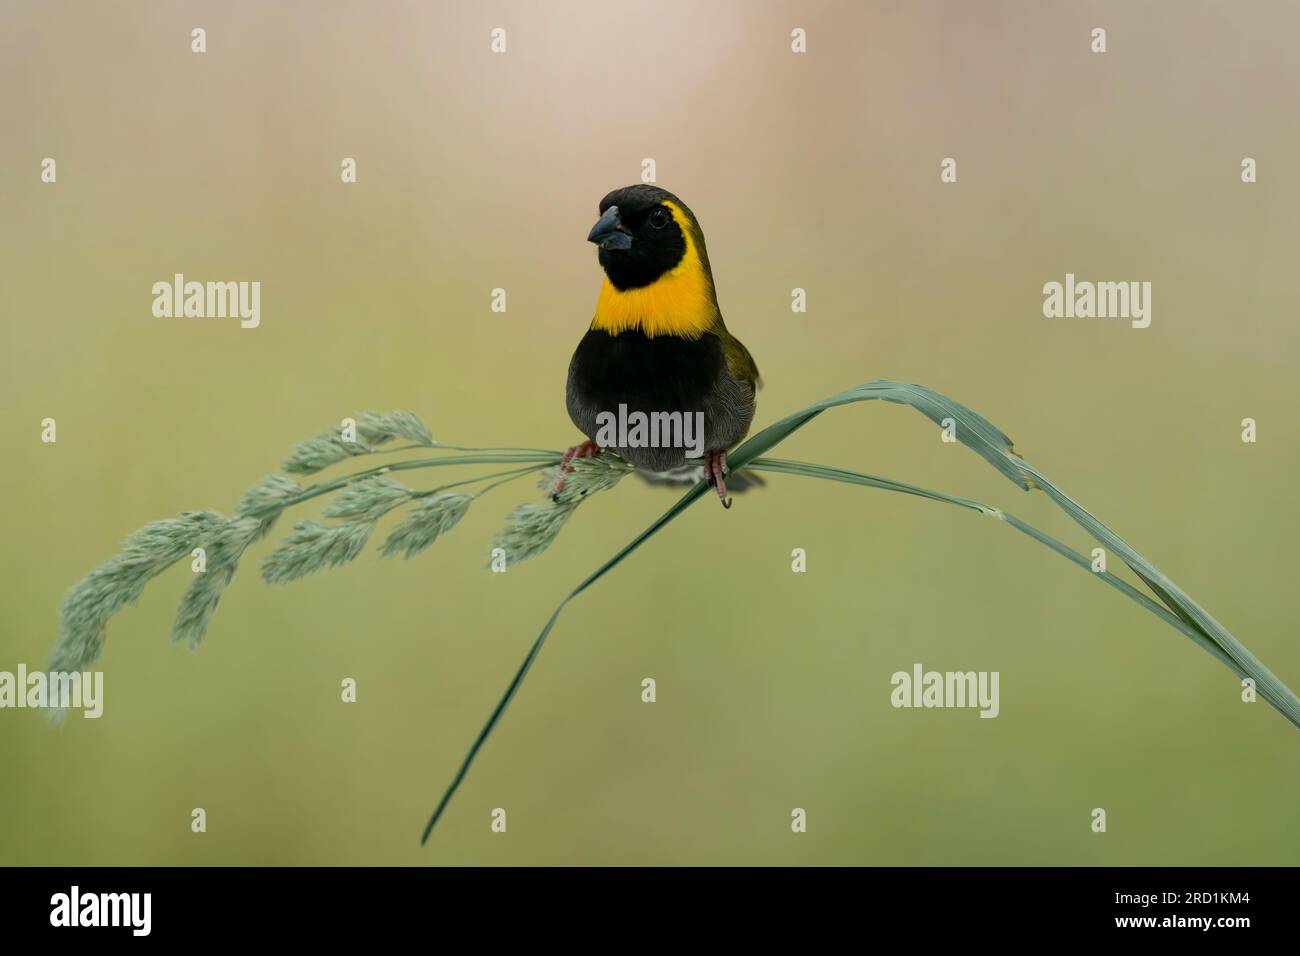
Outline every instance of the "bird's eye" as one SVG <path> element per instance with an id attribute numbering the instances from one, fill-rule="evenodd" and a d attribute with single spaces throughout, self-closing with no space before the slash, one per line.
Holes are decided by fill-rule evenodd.
<path id="1" fill-rule="evenodd" d="M 657 206 L 651 212 L 648 219 L 649 225 L 655 229 L 662 229 L 667 225 L 671 218 L 668 210 L 661 206 Z"/>

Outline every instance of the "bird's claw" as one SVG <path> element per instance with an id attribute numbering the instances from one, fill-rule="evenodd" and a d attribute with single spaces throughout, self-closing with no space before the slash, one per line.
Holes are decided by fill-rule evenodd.
<path id="1" fill-rule="evenodd" d="M 727 454 L 725 450 L 706 453 L 704 460 L 704 479 L 714 485 L 724 509 L 730 509 L 732 505 L 732 499 L 727 496 L 725 477 L 729 472 L 727 461 Z"/>
<path id="2" fill-rule="evenodd" d="M 589 439 L 568 449 L 563 456 L 559 465 L 560 472 L 554 484 L 551 495 L 552 502 L 557 502 L 566 482 L 566 476 L 573 471 L 572 461 L 576 458 L 595 457 L 601 450 L 599 444 Z"/>

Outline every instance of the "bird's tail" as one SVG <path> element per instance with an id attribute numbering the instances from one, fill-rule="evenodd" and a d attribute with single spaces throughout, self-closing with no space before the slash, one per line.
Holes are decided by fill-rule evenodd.
<path id="1" fill-rule="evenodd" d="M 668 471 L 655 472 L 638 469 L 637 474 L 649 485 L 672 487 L 680 487 L 697 483 L 703 479 L 703 467 L 698 465 L 685 465 Z M 764 486 L 766 482 L 760 475 L 746 470 L 726 477 L 727 492 L 741 493 Z"/>

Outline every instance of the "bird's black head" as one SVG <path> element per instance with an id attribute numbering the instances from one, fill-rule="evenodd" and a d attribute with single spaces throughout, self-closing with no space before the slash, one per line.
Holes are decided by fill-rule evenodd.
<path id="1" fill-rule="evenodd" d="M 599 207 L 601 216 L 590 232 L 587 240 L 597 244 L 599 261 L 613 286 L 620 291 L 648 286 L 681 263 L 688 250 L 687 230 L 691 230 L 693 242 L 703 257 L 703 243 L 692 213 L 676 196 L 657 186 L 638 184 L 612 191 L 602 199 Z"/>

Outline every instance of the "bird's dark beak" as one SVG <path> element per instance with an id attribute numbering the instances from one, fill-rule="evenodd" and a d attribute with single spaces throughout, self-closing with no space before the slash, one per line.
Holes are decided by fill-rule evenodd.
<path id="1" fill-rule="evenodd" d="M 625 250 L 630 248 L 632 244 L 632 238 L 631 234 L 622 223 L 617 205 L 612 205 L 607 208 L 598 221 L 592 228 L 587 238 L 589 242 L 596 243 L 601 250 Z"/>

